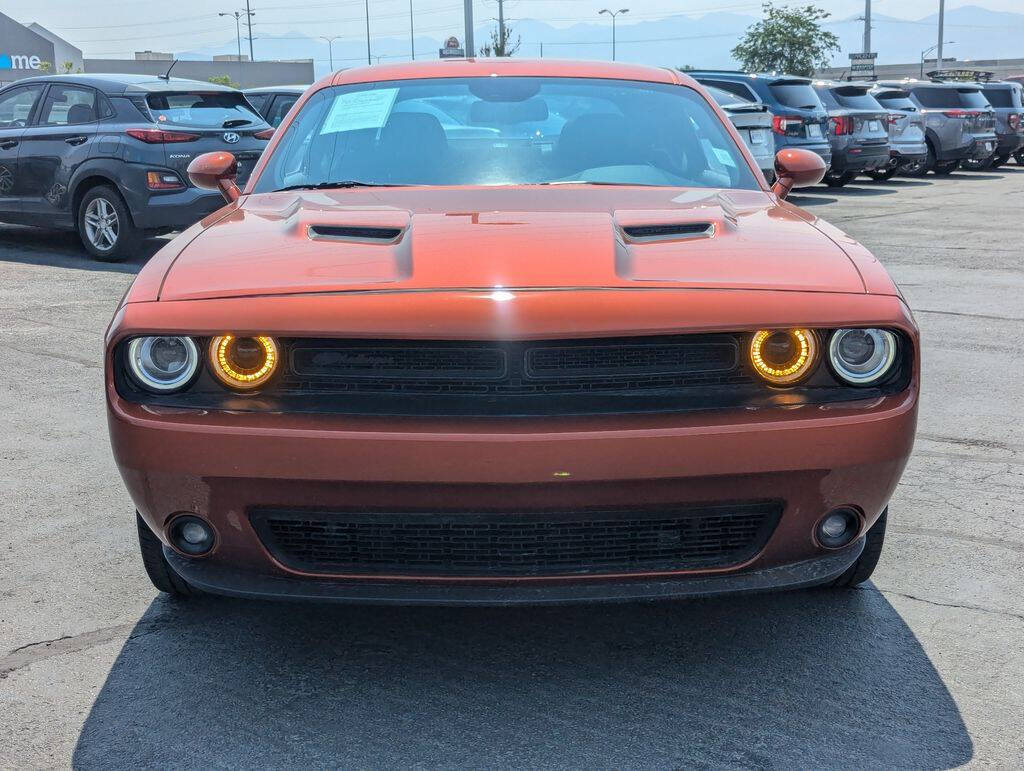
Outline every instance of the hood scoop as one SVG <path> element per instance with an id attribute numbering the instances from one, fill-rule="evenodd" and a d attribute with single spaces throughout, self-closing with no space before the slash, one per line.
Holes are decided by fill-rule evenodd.
<path id="1" fill-rule="evenodd" d="M 321 240 L 340 241 L 354 243 L 395 244 L 401 237 L 405 228 L 364 226 L 358 225 L 338 225 L 315 224 L 307 226 L 307 235 L 312 240 Z"/>
<path id="2" fill-rule="evenodd" d="M 716 229 L 714 222 L 691 222 L 685 223 L 628 225 L 621 228 L 628 241 L 638 243 L 644 243 L 660 241 L 670 241 L 713 237 Z"/>

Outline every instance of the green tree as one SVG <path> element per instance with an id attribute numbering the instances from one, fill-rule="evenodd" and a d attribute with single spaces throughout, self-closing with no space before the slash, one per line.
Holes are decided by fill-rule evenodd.
<path id="1" fill-rule="evenodd" d="M 241 86 L 228 75 L 218 75 L 216 76 L 212 76 L 208 78 L 208 82 L 216 84 L 228 86 L 236 89 Z"/>
<path id="2" fill-rule="evenodd" d="M 48 61 L 41 61 L 38 68 L 41 72 L 48 73 L 53 72 L 53 65 Z"/>
<path id="3" fill-rule="evenodd" d="M 66 74 L 71 73 L 74 69 L 74 63 L 71 61 L 64 61 L 60 66 L 60 72 Z"/>
<path id="4" fill-rule="evenodd" d="M 785 8 L 775 7 L 771 2 L 763 4 L 764 19 L 748 28 L 744 37 L 732 51 L 732 56 L 741 63 L 745 70 L 754 72 L 775 71 L 811 77 L 816 69 L 829 66 L 831 52 L 840 50 L 839 40 L 836 35 L 821 28 L 821 21 L 832 15 L 821 8 L 809 5 L 803 7 Z"/>
<path id="5" fill-rule="evenodd" d="M 512 25 L 504 24 L 504 36 L 502 40 L 499 35 L 499 31 L 497 27 L 492 30 L 489 42 L 480 47 L 479 55 L 483 57 L 488 57 L 495 56 L 499 57 L 506 56 L 513 56 L 519 50 L 521 43 L 521 38 L 516 34 L 513 42 Z"/>

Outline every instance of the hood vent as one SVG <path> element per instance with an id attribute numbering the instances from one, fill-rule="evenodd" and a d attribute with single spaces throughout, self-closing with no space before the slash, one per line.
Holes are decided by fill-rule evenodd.
<path id="1" fill-rule="evenodd" d="M 307 230 L 308 235 L 311 240 L 328 240 L 361 243 L 392 244 L 399 240 L 403 232 L 402 228 L 355 226 L 316 225 L 310 225 Z"/>
<path id="2" fill-rule="evenodd" d="M 715 223 L 699 222 L 694 223 L 660 224 L 628 226 L 623 227 L 623 231 L 629 240 L 635 242 L 646 242 L 672 240 L 680 240 L 698 238 L 708 238 L 713 236 L 715 232 Z"/>

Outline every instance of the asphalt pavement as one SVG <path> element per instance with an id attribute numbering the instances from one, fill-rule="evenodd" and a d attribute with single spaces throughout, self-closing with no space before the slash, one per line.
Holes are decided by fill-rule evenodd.
<path id="1" fill-rule="evenodd" d="M 73 236 L 0 225 L 0 768 L 101 767 L 666 767 L 1020 768 L 1024 762 L 1024 167 L 995 171 L 796 191 L 791 199 L 860 239 L 883 261 L 906 293 L 923 331 L 923 389 L 917 448 L 891 506 L 889 534 L 875 581 L 851 593 L 816 591 L 652 604 L 501 609 L 322 607 L 201 598 L 178 604 L 156 594 L 138 558 L 131 504 L 109 454 L 103 402 L 101 335 L 117 302 L 158 240 L 133 264 L 105 265 L 88 260 Z"/>

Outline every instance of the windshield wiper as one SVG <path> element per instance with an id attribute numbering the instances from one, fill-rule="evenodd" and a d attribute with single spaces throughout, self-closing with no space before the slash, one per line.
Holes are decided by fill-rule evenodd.
<path id="1" fill-rule="evenodd" d="M 279 192 L 304 189 L 308 190 L 371 187 L 391 187 L 410 186 L 404 185 L 360 181 L 358 180 L 343 180 L 315 183 L 310 183 L 291 185 L 274 190 L 273 192 Z"/>
<path id="2" fill-rule="evenodd" d="M 223 122 L 222 128 L 230 128 L 242 126 L 251 124 L 253 122 L 251 120 L 241 119 L 230 119 Z"/>

